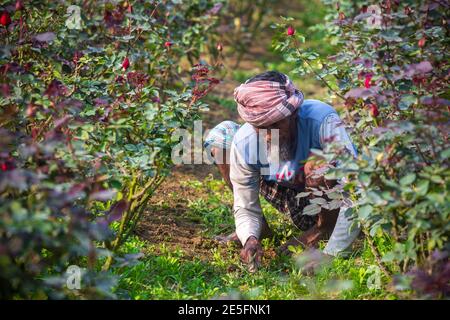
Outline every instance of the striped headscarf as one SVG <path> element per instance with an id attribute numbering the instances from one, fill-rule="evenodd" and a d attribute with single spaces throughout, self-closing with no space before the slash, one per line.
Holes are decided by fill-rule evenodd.
<path id="1" fill-rule="evenodd" d="M 302 92 L 296 89 L 290 80 L 286 75 L 286 82 L 283 84 L 278 82 L 266 81 L 256 81 L 242 84 L 234 90 L 234 97 L 238 107 L 238 111 L 243 120 L 256 127 L 261 127 L 270 125 L 279 121 L 293 114 L 300 106 L 303 102 L 304 98 Z"/>

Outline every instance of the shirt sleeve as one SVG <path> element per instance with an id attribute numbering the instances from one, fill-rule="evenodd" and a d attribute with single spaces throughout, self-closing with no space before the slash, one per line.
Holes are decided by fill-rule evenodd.
<path id="1" fill-rule="evenodd" d="M 326 254 L 334 256 L 344 252 L 351 245 L 358 235 L 360 231 L 354 224 L 354 221 L 351 217 L 351 212 L 353 205 L 352 201 L 349 199 L 344 199 L 337 220 L 336 225 L 328 242 L 323 251 Z M 333 113 L 326 117 L 321 126 L 320 131 L 320 141 L 322 149 L 326 150 L 327 146 L 332 143 L 335 146 L 344 148 L 356 158 L 356 151 L 350 138 L 343 124 L 338 115 Z M 344 181 L 340 181 L 342 184 Z"/>
<path id="2" fill-rule="evenodd" d="M 244 162 L 242 156 L 239 152 L 234 143 L 231 145 L 230 162 L 230 179 L 233 186 L 234 204 L 233 208 L 236 227 L 236 233 L 243 246 L 244 246 L 247 240 L 251 236 L 255 236 L 258 240 L 261 232 L 262 220 L 262 210 L 260 205 L 259 194 L 260 175 L 259 170 L 253 168 Z"/>

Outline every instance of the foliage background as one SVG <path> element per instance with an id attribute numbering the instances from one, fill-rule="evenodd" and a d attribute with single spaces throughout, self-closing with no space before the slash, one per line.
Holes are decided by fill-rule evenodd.
<path id="1" fill-rule="evenodd" d="M 448 3 L 437 1 L 270 1 L 168 1 L 1 1 L 0 10 L 9 14 L 12 22 L 1 26 L 0 73 L 0 298 L 209 298 L 219 296 L 249 298 L 377 298 L 446 297 L 449 289 L 448 238 L 449 234 L 448 157 Z M 271 250 L 297 232 L 265 202 L 262 207 L 277 235 L 265 243 L 265 268 L 257 275 L 250 275 L 236 258 L 235 247 L 206 247 L 207 257 L 189 257 L 185 251 L 147 241 L 135 230 L 163 207 L 172 209 L 179 198 L 163 185 L 172 168 L 170 157 L 174 141 L 170 138 L 174 128 L 189 128 L 195 118 L 213 122 L 237 115 L 230 93 L 236 84 L 267 68 L 286 72 L 308 96 L 330 102 L 339 109 L 360 152 L 357 162 L 342 157 L 343 169 L 329 174 L 349 179 L 345 190 L 359 201 L 354 214 L 366 237 L 356 242 L 352 257 L 335 259 L 331 265 L 324 265 L 313 278 L 300 274 L 301 261 L 276 258 Z M 210 177 L 197 179 L 175 181 L 196 194 L 196 199 L 187 198 L 185 212 L 176 217 L 198 222 L 202 239 L 211 239 L 216 233 L 232 230 L 230 194 L 222 182 Z M 72 264 L 83 266 L 83 290 L 67 290 L 65 269 Z M 368 10 L 373 3 L 380 9 L 379 27 L 372 27 Z M 285 35 L 288 24 L 297 29 L 293 38 Z M 154 209 L 153 198 L 159 201 L 158 209 Z M 161 242 L 170 243 L 170 234 Z M 368 286 L 375 278 L 381 282 Z M 206 102 L 214 107 L 209 111 Z"/>

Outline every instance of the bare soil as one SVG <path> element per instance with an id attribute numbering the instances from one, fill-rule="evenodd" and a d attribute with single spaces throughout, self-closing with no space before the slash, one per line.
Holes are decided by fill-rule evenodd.
<path id="1" fill-rule="evenodd" d="M 190 259 L 194 257 L 206 258 L 208 255 L 213 243 L 210 239 L 204 238 L 201 234 L 202 228 L 200 223 L 188 218 L 185 214 L 188 209 L 189 200 L 197 199 L 206 196 L 199 193 L 191 187 L 182 183 L 183 181 L 196 180 L 200 180 L 210 174 L 213 170 L 212 166 L 205 166 L 201 165 L 194 168 L 175 167 L 174 171 L 162 184 L 155 195 L 152 199 L 148 209 L 144 214 L 136 230 L 138 236 L 152 244 L 163 244 L 168 248 L 173 250 L 177 248 L 183 250 L 186 258 Z"/>

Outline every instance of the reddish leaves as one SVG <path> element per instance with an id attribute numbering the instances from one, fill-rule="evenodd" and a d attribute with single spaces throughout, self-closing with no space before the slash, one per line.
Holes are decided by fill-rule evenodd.
<path id="1" fill-rule="evenodd" d="M 67 93 L 67 89 L 59 80 L 53 79 L 45 91 L 44 94 L 50 97 L 57 97 L 65 95 Z"/>
<path id="2" fill-rule="evenodd" d="M 0 163 L 0 170 L 4 172 L 13 170 L 14 168 L 15 170 L 14 162 L 11 160 L 6 160 L 1 162 Z"/>
<path id="3" fill-rule="evenodd" d="M 212 77 L 208 77 L 209 71 L 208 66 L 199 64 L 194 66 L 194 73 L 191 78 L 195 81 L 195 86 L 193 90 L 194 100 L 195 101 L 203 97 L 216 85 L 221 82 L 217 79 Z"/>
<path id="4" fill-rule="evenodd" d="M 79 51 L 75 51 L 75 52 L 72 59 L 75 64 L 76 64 L 80 61 L 79 60 L 83 55 L 83 53 Z"/>
<path id="5" fill-rule="evenodd" d="M 128 210 L 129 205 L 127 201 L 123 200 L 120 200 L 112 205 L 110 210 L 108 214 L 108 222 L 110 223 L 114 221 L 120 220 L 123 214 L 126 210 Z"/>
<path id="6" fill-rule="evenodd" d="M 149 79 L 149 76 L 141 72 L 129 72 L 127 75 L 128 82 L 134 87 L 140 88 L 144 87 L 147 83 Z"/>

